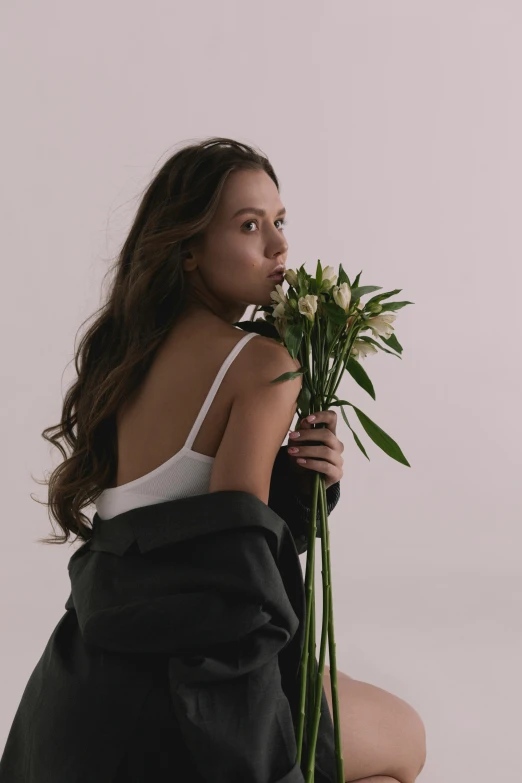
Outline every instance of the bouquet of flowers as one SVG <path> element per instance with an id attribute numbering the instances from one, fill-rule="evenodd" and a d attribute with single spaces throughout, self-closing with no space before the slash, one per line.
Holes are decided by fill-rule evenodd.
<path id="1" fill-rule="evenodd" d="M 297 401 L 299 421 L 313 411 L 338 406 L 360 450 L 369 459 L 363 444 L 349 423 L 343 405 L 353 408 L 364 430 L 374 443 L 392 458 L 405 465 L 409 464 L 397 443 L 357 407 L 348 401 L 339 399 L 336 392 L 345 370 L 375 400 L 374 387 L 359 360 L 380 350 L 400 358 L 402 348 L 394 334 L 395 312 L 412 302 L 382 302 L 402 290 L 398 289 L 375 295 L 363 305 L 360 297 L 382 288 L 378 286 L 361 286 L 359 273 L 351 284 L 341 264 L 338 275 L 330 265 L 322 269 L 319 260 L 314 278 L 302 266 L 296 271 L 288 269 L 284 276 L 289 288 L 285 294 L 281 285 L 277 285 L 271 295 L 274 305 L 255 308 L 264 311 L 264 317 L 251 324 L 244 322 L 237 324 L 277 339 L 286 346 L 291 356 L 300 360 L 298 371 L 285 373 L 271 382 L 283 382 L 303 374 L 303 384 Z M 326 635 L 328 635 L 333 713 L 338 783 L 344 783 L 336 662 L 327 503 L 324 476 L 315 470 L 309 527 L 305 582 L 306 608 L 305 638 L 300 667 L 300 719 L 296 730 L 297 748 L 297 762 L 301 763 L 305 723 L 308 751 L 306 766 L 306 783 L 313 783 L 326 647 Z M 309 656 L 315 661 L 315 621 L 314 570 L 317 510 L 318 504 L 320 513 L 323 590 L 323 613 L 318 671 L 314 672 L 315 666 L 308 666 Z"/>

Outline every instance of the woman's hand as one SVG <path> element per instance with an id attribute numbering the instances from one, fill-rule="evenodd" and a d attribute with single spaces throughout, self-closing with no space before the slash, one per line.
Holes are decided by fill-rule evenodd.
<path id="1" fill-rule="evenodd" d="M 343 458 L 344 444 L 336 437 L 337 413 L 333 410 L 314 412 L 315 420 L 311 423 L 308 417 L 302 420 L 294 432 L 299 433 L 298 437 L 289 436 L 288 443 L 288 448 L 298 448 L 297 453 L 287 450 L 299 485 L 307 495 L 311 495 L 315 475 L 311 470 L 325 474 L 325 484 L 326 490 L 343 477 Z M 327 426 L 314 428 L 312 424 L 323 424 Z M 304 458 L 304 463 L 297 462 Z"/>

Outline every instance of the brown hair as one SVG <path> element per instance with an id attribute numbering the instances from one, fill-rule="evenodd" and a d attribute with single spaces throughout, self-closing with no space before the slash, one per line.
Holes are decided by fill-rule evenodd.
<path id="1" fill-rule="evenodd" d="M 43 484 L 48 485 L 48 513 L 52 526 L 52 515 L 64 534 L 37 540 L 41 543 L 67 543 L 71 532 L 84 542 L 92 537 L 91 520 L 80 510 L 93 502 L 114 479 L 117 466 L 116 414 L 120 406 L 140 384 L 183 306 L 184 276 L 182 261 L 187 251 L 187 243 L 198 243 L 216 211 L 224 184 L 232 171 L 241 169 L 264 170 L 279 188 L 278 180 L 268 159 L 258 150 L 228 138 L 214 137 L 182 148 L 167 160 L 145 190 L 131 229 L 113 266 L 114 278 L 105 302 L 93 316 L 94 322 L 81 339 L 74 357 L 77 376 L 65 395 L 60 423 L 43 431 L 41 436 L 58 448 L 64 458 Z M 69 456 L 59 440 L 69 447 Z"/>

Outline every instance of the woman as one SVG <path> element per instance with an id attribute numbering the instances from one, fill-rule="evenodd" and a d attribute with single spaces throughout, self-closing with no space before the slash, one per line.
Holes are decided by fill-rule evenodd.
<path id="1" fill-rule="evenodd" d="M 314 430 L 314 445 L 299 445 L 304 431 L 314 424 L 302 421 L 287 446 L 281 445 L 295 414 L 302 379 L 270 385 L 269 380 L 297 366 L 284 347 L 270 338 L 236 328 L 248 305 L 271 305 L 270 294 L 278 281 L 270 275 L 285 267 L 288 252 L 278 180 L 268 160 L 256 150 L 227 138 L 214 138 L 182 149 L 167 161 L 146 190 L 133 225 L 117 261 L 115 278 L 107 302 L 83 339 L 77 353 L 78 378 L 65 398 L 60 426 L 44 430 L 43 436 L 64 452 L 60 439 L 72 446 L 72 452 L 53 472 L 49 481 L 49 507 L 64 535 L 42 541 L 65 544 L 72 532 L 79 540 L 88 542 L 93 530 L 81 509 L 94 502 L 98 516 L 108 525 L 111 519 L 131 509 L 157 504 L 169 499 L 233 490 L 247 492 L 277 511 L 289 524 L 299 552 L 305 551 L 306 523 L 313 470 L 325 474 L 329 513 L 336 505 L 345 447 L 337 437 L 335 411 L 316 412 L 315 423 L 325 422 L 327 427 Z M 411 783 L 419 774 L 425 759 L 425 729 L 417 712 L 399 697 L 338 672 L 345 779 L 370 783 Z M 120 765 L 115 781 L 135 780 L 130 752 Z M 331 714 L 332 710 L 328 666 L 323 683 Z"/>

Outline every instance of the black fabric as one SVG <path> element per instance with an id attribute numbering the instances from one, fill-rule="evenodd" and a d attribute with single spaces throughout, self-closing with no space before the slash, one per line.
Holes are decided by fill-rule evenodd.
<path id="1" fill-rule="evenodd" d="M 55 628 L 25 688 L 0 761 L 0 783 L 167 783 L 304 783 L 304 775 L 296 761 L 295 727 L 298 719 L 298 668 L 303 644 L 305 609 L 303 576 L 291 525 L 299 536 L 307 520 L 302 508 L 294 510 L 290 525 L 273 509 L 248 492 L 220 491 L 133 509 L 104 521 L 94 514 L 92 539 L 78 548 L 67 563 L 72 591 L 65 605 L 66 611 Z M 335 773 L 333 726 L 323 687 L 315 776 L 316 783 L 334 783 Z"/>
<path id="2" fill-rule="evenodd" d="M 308 539 L 308 526 L 310 518 L 311 509 L 295 489 L 295 484 L 290 467 L 290 460 L 285 446 L 282 446 L 277 454 L 272 472 L 268 505 L 280 516 L 286 521 L 291 532 L 299 555 L 307 551 Z M 326 490 L 327 510 L 329 516 L 335 508 L 340 498 L 340 482 L 336 482 Z M 317 508 L 316 522 L 317 526 L 316 537 L 320 537 L 321 532 L 319 502 Z M 314 441 L 302 441 L 308 445 L 312 445 Z"/>

